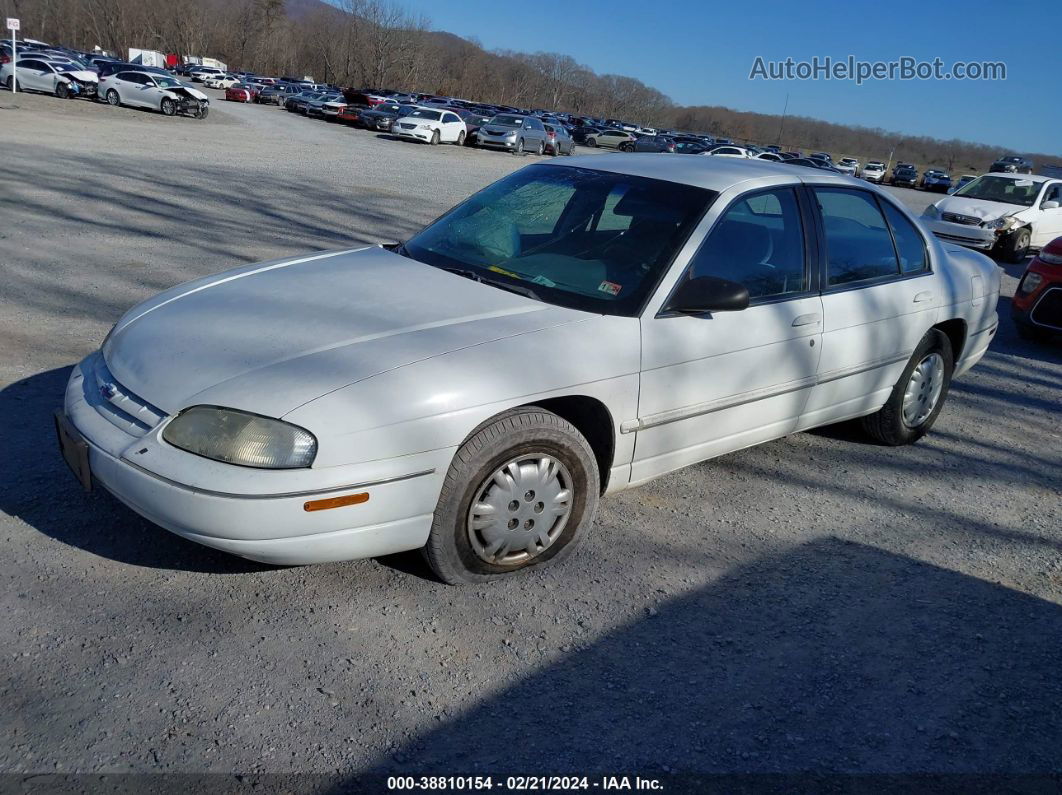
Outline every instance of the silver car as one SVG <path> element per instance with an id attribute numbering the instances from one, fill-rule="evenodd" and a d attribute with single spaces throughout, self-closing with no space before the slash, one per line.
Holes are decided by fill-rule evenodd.
<path id="1" fill-rule="evenodd" d="M 544 123 L 547 136 L 546 150 L 551 156 L 562 155 L 572 155 L 574 151 L 575 143 L 568 131 L 560 124 Z"/>
<path id="2" fill-rule="evenodd" d="M 535 117 L 509 114 L 501 114 L 494 117 L 478 130 L 477 141 L 478 145 L 493 148 L 506 149 L 517 154 L 528 152 L 543 154 L 549 142 L 547 132 L 542 122 Z"/>

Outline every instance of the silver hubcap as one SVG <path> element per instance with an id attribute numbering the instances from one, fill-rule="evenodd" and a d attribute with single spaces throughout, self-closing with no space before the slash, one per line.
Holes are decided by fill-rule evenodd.
<path id="1" fill-rule="evenodd" d="M 936 406 L 942 391 L 944 376 L 944 359 L 939 353 L 934 352 L 922 359 L 913 371 L 905 392 L 902 409 L 904 423 L 911 428 L 919 427 L 926 422 Z"/>
<path id="2" fill-rule="evenodd" d="M 540 555 L 556 541 L 563 531 L 571 514 L 573 493 L 570 473 L 560 461 L 546 454 L 530 454 L 511 460 L 498 469 L 481 485 L 474 498 L 467 520 L 467 534 L 472 547 L 479 558 L 494 565 L 510 566 L 520 564 Z"/>

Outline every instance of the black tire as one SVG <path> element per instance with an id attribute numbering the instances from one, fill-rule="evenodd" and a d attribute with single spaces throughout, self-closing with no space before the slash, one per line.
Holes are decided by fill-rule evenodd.
<path id="1" fill-rule="evenodd" d="M 10 91 L 12 88 L 13 76 L 9 75 L 6 79 L 4 85 L 6 89 Z"/>
<path id="2" fill-rule="evenodd" d="M 206 119 L 209 113 L 209 106 L 201 106 L 195 118 L 202 119 Z"/>
<path id="3" fill-rule="evenodd" d="M 432 136 L 430 140 L 430 145 L 435 146 L 439 144 L 440 138 L 440 134 L 438 130 L 434 130 Z"/>
<path id="4" fill-rule="evenodd" d="M 168 116 L 175 116 L 177 109 L 175 101 L 169 98 L 163 98 L 160 104 L 160 109 L 163 115 Z"/>
<path id="5" fill-rule="evenodd" d="M 58 82 L 55 88 L 55 93 L 58 98 L 65 99 L 72 97 L 68 84 L 62 82 Z"/>
<path id="6" fill-rule="evenodd" d="M 537 156 L 542 156 L 544 152 L 545 146 L 544 141 L 540 140 L 538 146 L 536 153 Z"/>
<path id="7" fill-rule="evenodd" d="M 524 152 L 524 141 L 522 138 L 518 140 L 516 148 L 512 150 L 514 155 L 522 155 Z"/>
<path id="8" fill-rule="evenodd" d="M 1004 237 L 996 245 L 997 256 L 1004 261 L 1010 263 L 1019 263 L 1023 261 L 1028 253 L 1031 236 L 1030 231 L 1027 227 L 1018 229 Z"/>
<path id="9" fill-rule="evenodd" d="M 593 137 L 589 137 L 585 139 L 585 144 L 589 147 L 596 147 L 597 145 L 596 139 L 592 138 Z"/>
<path id="10" fill-rule="evenodd" d="M 111 106 L 118 107 L 121 103 L 119 95 L 117 91 L 113 89 L 109 89 L 106 93 L 106 100 Z"/>
<path id="11" fill-rule="evenodd" d="M 586 440 L 569 422 L 542 408 L 531 406 L 510 410 L 484 423 L 474 430 L 458 451 L 446 475 L 427 544 L 423 549 L 425 560 L 439 578 L 449 584 L 482 583 L 561 559 L 570 552 L 592 524 L 600 494 L 600 479 L 594 454 Z M 473 501 L 483 493 L 493 473 L 513 459 L 525 455 L 531 457 L 543 454 L 551 456 L 564 465 L 571 477 L 572 502 L 570 514 L 555 540 L 537 555 L 515 565 L 499 565 L 487 562 L 476 553 L 469 536 L 468 519 Z"/>
<path id="12" fill-rule="evenodd" d="M 862 425 L 867 434 L 883 445 L 896 446 L 914 443 L 924 436 L 933 426 L 946 400 L 954 368 L 953 352 L 950 340 L 944 333 L 936 329 L 930 329 L 920 342 L 883 407 L 875 413 L 862 418 Z M 902 410 L 905 393 L 915 370 L 922 361 L 933 353 L 939 353 L 943 360 L 943 381 L 940 394 L 928 417 L 914 428 L 905 421 Z"/>
<path id="13" fill-rule="evenodd" d="M 465 142 L 466 135 L 466 131 L 461 131 L 456 142 L 456 146 L 463 146 Z"/>

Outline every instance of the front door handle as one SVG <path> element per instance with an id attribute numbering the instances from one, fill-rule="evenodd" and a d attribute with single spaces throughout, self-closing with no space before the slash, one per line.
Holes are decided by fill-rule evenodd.
<path id="1" fill-rule="evenodd" d="M 913 302 L 918 303 L 922 302 L 931 301 L 933 297 L 932 293 L 929 291 L 923 291 L 918 293 L 914 297 Z"/>
<path id="2" fill-rule="evenodd" d="M 794 327 L 816 324 L 820 324 L 822 319 L 820 314 L 816 313 L 811 313 L 798 316 L 793 320 L 792 325 Z"/>

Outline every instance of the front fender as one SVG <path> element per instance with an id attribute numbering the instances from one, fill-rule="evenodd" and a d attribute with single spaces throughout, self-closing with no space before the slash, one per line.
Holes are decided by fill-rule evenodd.
<path id="1" fill-rule="evenodd" d="M 284 419 L 312 430 L 318 438 L 319 446 L 315 468 L 390 458 L 458 446 L 478 424 L 507 409 L 552 397 L 582 395 L 600 400 L 611 413 L 616 444 L 614 463 L 629 462 L 633 452 L 633 434 L 619 434 L 619 424 L 636 416 L 640 358 L 639 319 L 599 315 L 587 321 L 547 329 L 450 352 L 390 370 L 318 398 L 286 414 Z"/>

